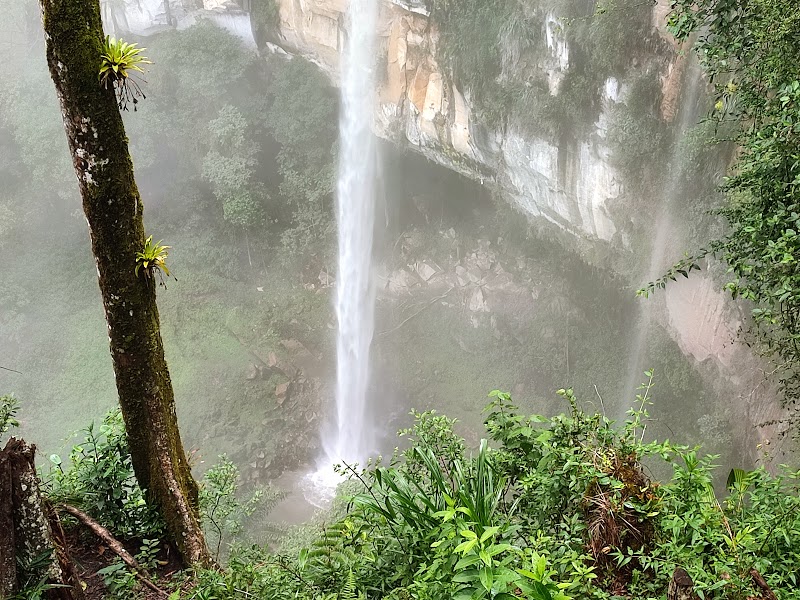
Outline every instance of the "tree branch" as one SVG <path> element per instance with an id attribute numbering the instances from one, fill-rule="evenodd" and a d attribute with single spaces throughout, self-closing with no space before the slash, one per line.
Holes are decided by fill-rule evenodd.
<path id="1" fill-rule="evenodd" d="M 103 526 L 81 510 L 69 505 L 61 504 L 57 508 L 73 516 L 97 536 L 133 571 L 135 576 L 146 586 L 152 590 L 168 598 L 167 593 L 156 585 L 146 576 L 147 572 L 139 564 L 136 560 L 112 534 Z"/>

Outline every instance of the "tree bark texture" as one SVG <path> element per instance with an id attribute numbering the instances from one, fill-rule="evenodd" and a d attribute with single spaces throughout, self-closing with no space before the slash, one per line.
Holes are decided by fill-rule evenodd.
<path id="1" fill-rule="evenodd" d="M 66 548 L 58 518 L 42 499 L 34 461 L 35 447 L 12 437 L 0 453 L 0 600 L 11 597 L 26 584 L 43 582 L 57 585 L 44 591 L 43 597 L 49 600 L 83 600 L 84 595 Z"/>
<path id="2" fill-rule="evenodd" d="M 100 86 L 99 75 L 104 37 L 98 0 L 40 0 L 46 41 L 47 63 L 60 100 L 63 119 L 91 238 L 108 329 L 119 400 L 127 431 L 133 467 L 139 484 L 147 492 L 148 500 L 158 507 L 166 522 L 170 538 L 186 564 L 209 564 L 211 560 L 199 522 L 197 485 L 190 472 L 178 429 L 173 390 L 163 350 L 156 299 L 156 286 L 153 278 L 135 274 L 136 253 L 145 247 L 145 235 L 142 217 L 143 207 L 135 181 L 128 145 L 114 90 Z"/>

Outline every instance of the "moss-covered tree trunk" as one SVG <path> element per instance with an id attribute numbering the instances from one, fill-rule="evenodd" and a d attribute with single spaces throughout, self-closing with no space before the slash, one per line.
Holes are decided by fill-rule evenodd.
<path id="1" fill-rule="evenodd" d="M 137 480 L 164 517 L 171 539 L 186 564 L 209 564 L 210 559 L 198 517 L 198 490 L 189 468 L 178 430 L 172 385 L 164 355 L 153 279 L 135 274 L 136 252 L 144 249 L 145 237 L 142 215 L 143 208 L 135 181 L 124 128 L 113 90 L 101 87 L 98 76 L 104 38 L 98 0 L 40 0 L 46 37 L 47 61 L 60 100 L 64 124 L 83 201 L 83 207 L 89 228 L 106 318 L 120 404 L 127 430 L 132 461 Z"/>

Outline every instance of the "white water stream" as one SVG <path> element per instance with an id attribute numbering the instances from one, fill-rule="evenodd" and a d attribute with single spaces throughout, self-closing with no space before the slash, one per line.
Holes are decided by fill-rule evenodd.
<path id="1" fill-rule="evenodd" d="M 367 393 L 369 382 L 369 357 L 374 327 L 375 290 L 372 275 L 372 253 L 376 190 L 376 144 L 371 129 L 371 119 L 375 89 L 374 72 L 377 0 L 351 0 L 348 12 L 348 35 L 342 61 L 340 136 L 340 152 L 337 191 L 338 265 L 336 312 L 338 321 L 337 354 L 336 421 L 328 430 L 322 433 L 327 463 L 346 461 L 363 463 L 375 448 L 374 425 L 368 421 Z"/>

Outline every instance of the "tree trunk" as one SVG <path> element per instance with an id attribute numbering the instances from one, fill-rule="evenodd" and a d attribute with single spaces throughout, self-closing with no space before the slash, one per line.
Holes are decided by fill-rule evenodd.
<path id="1" fill-rule="evenodd" d="M 12 474 L 10 458 L 5 451 L 0 451 L 0 532 L 4 532 L 0 536 L 0 600 L 9 597 L 16 593 L 17 583 L 15 550 L 16 544 L 14 530 L 13 506 L 11 501 L 12 495 Z"/>
<path id="2" fill-rule="evenodd" d="M 133 467 L 140 486 L 147 491 L 148 500 L 157 506 L 165 520 L 170 538 L 186 564 L 210 564 L 211 560 L 198 519 L 198 490 L 189 468 L 178 429 L 172 385 L 164 356 L 153 278 L 135 274 L 136 252 L 144 249 L 145 237 L 142 215 L 143 208 L 136 184 L 124 129 L 113 89 L 102 87 L 98 80 L 104 38 L 98 0 L 40 0 L 46 37 L 47 61 L 60 101 L 64 123 L 88 223 L 106 318 L 120 404 L 127 431 Z"/>
<path id="3" fill-rule="evenodd" d="M 0 599 L 9 598 L 26 586 L 47 585 L 41 597 L 51 600 L 84 600 L 83 591 L 68 555 L 58 517 L 42 500 L 39 489 L 39 482 L 34 463 L 35 447 L 12 437 L 0 452 L 0 536 Z"/>

